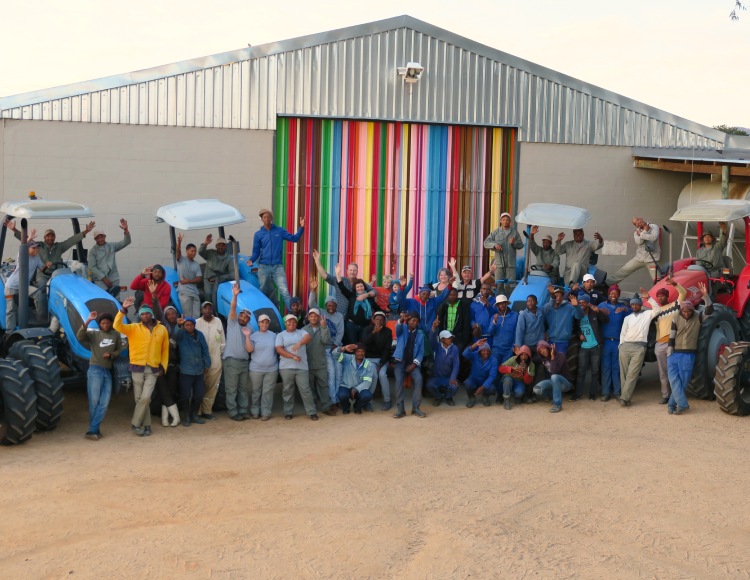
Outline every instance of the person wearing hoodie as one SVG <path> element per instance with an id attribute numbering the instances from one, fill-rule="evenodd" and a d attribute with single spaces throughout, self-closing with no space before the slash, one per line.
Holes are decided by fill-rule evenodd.
<path id="1" fill-rule="evenodd" d="M 535 366 L 531 359 L 532 355 L 531 349 L 525 345 L 519 348 L 516 355 L 511 357 L 502 363 L 498 370 L 502 376 L 502 381 L 504 408 L 509 411 L 512 407 L 512 402 L 511 397 L 515 398 L 517 402 L 524 398 L 526 387 L 532 383 L 535 373 Z"/>
<path id="2" fill-rule="evenodd" d="M 392 281 L 390 289 L 391 291 L 388 297 L 388 310 L 389 320 L 397 320 L 402 309 L 402 305 L 404 300 L 413 287 L 414 273 L 410 273 L 408 283 L 405 277 Z"/>
<path id="3" fill-rule="evenodd" d="M 548 397 L 551 393 L 553 406 L 549 409 L 552 414 L 562 411 L 562 399 L 563 393 L 568 392 L 572 389 L 572 384 L 567 367 L 566 355 L 557 351 L 554 345 L 542 340 L 537 343 L 537 354 L 533 360 L 537 370 L 537 376 L 539 380 L 532 390 L 537 396 Z"/>
<path id="4" fill-rule="evenodd" d="M 486 339 L 482 338 L 464 350 L 462 354 L 464 358 L 470 361 L 471 366 L 469 378 L 463 384 L 467 391 L 468 399 L 465 407 L 470 408 L 475 406 L 477 394 L 483 396 L 483 406 L 490 406 L 490 396 L 496 393 L 496 380 L 498 368 L 497 360 L 492 354 L 491 349 Z"/>
<path id="5" fill-rule="evenodd" d="M 450 279 L 451 284 L 448 284 L 441 293 L 434 297 L 429 297 L 432 291 L 432 287 L 428 285 L 423 285 L 420 289 L 417 298 L 407 298 L 402 301 L 402 312 L 416 312 L 420 318 L 420 323 L 419 328 L 423 333 L 426 338 L 429 334 L 432 322 L 435 320 L 438 307 L 447 299 L 453 279 Z"/>
<path id="6" fill-rule="evenodd" d="M 458 389 L 459 351 L 454 343 L 454 336 L 450 331 L 446 330 L 439 331 L 440 323 L 436 319 L 430 333 L 430 339 L 435 361 L 431 377 L 427 382 L 427 388 L 433 397 L 433 406 L 440 406 L 444 399 L 449 406 L 455 406 L 454 397 Z"/>

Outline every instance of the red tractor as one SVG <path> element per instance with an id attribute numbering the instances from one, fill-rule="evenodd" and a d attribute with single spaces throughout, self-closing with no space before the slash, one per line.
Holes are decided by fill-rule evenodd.
<path id="1" fill-rule="evenodd" d="M 672 216 L 671 221 L 695 222 L 699 248 L 703 236 L 705 222 L 725 222 L 731 225 L 721 264 L 708 264 L 690 255 L 684 256 L 685 251 L 690 252 L 687 242 L 683 246 L 683 256 L 672 264 L 673 278 L 687 290 L 687 299 L 697 306 L 703 300 L 698 284 L 705 283 L 714 301 L 714 314 L 704 322 L 699 335 L 698 348 L 693 376 L 687 390 L 695 398 L 710 399 L 715 395 L 721 409 L 731 414 L 744 415 L 750 412 L 750 375 L 742 380 L 745 363 L 750 361 L 750 342 L 739 342 L 743 337 L 750 339 L 750 266 L 750 209 L 750 201 L 740 200 L 714 200 L 706 201 L 681 208 Z M 737 274 L 731 260 L 734 229 L 733 223 L 740 219 L 744 224 L 745 248 L 745 264 Z M 663 279 L 648 292 L 653 298 L 660 287 L 666 287 L 670 293 L 669 300 L 677 300 L 677 291 Z M 717 270 L 721 272 L 720 276 L 715 276 Z M 713 270 L 714 276 L 708 274 Z"/>

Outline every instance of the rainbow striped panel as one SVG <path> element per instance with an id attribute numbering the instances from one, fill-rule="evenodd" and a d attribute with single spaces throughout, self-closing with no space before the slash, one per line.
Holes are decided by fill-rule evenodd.
<path id="1" fill-rule="evenodd" d="M 295 233 L 299 216 L 306 216 L 306 231 L 299 244 L 287 244 L 286 267 L 291 293 L 306 301 L 310 275 L 316 274 L 311 250 L 319 249 L 324 267 L 332 273 L 336 264 L 358 263 L 361 277 L 368 282 L 374 274 L 380 282 L 384 274 L 415 275 L 417 284 L 436 280 L 439 268 L 446 267 L 449 257 L 456 257 L 459 268 L 466 263 L 482 274 L 489 265 L 489 253 L 483 247 L 483 240 L 499 223 L 499 215 L 506 210 L 513 214 L 516 131 L 512 128 L 458 126 L 280 117 L 277 122 L 275 192 L 273 201 L 276 223 Z M 321 306 L 328 291 L 322 283 L 318 298 Z"/>

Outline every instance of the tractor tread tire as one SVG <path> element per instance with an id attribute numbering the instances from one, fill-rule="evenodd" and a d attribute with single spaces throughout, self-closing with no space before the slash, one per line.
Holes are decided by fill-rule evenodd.
<path id="1" fill-rule="evenodd" d="M 707 358 L 710 354 L 708 348 L 711 336 L 718 322 L 726 322 L 731 326 L 734 336 L 729 342 L 735 342 L 739 337 L 739 324 L 734 312 L 728 307 L 718 304 L 714 304 L 714 313 L 702 323 L 699 333 L 693 374 L 686 388 L 687 393 L 695 398 L 709 400 L 714 399 L 713 375 L 708 367 Z"/>
<path id="2" fill-rule="evenodd" d="M 0 359 L 0 397 L 2 397 L 2 405 L 3 413 L 0 419 L 0 445 L 14 445 L 22 443 L 30 438 L 35 430 L 37 417 L 37 400 L 32 379 L 29 371 L 20 362 L 9 359 Z"/>
<path id="3" fill-rule="evenodd" d="M 718 404 L 721 410 L 731 415 L 744 416 L 750 414 L 750 404 L 741 398 L 739 379 L 741 372 L 750 352 L 750 342 L 734 342 L 725 348 L 719 358 L 714 379 L 714 393 Z"/>
<path id="4" fill-rule="evenodd" d="M 49 431 L 57 427 L 62 416 L 64 395 L 63 390 L 63 383 L 60 372 L 60 367 L 53 347 L 48 345 L 42 346 L 31 341 L 23 341 L 13 344 L 7 356 L 21 362 L 30 372 L 37 398 L 37 414 L 36 427 L 38 431 Z"/>

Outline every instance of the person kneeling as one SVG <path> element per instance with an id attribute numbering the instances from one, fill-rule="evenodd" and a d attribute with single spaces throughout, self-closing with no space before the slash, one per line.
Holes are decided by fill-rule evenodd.
<path id="1" fill-rule="evenodd" d="M 365 358 L 365 344 L 359 343 L 337 348 L 333 352 L 342 368 L 342 375 L 341 382 L 338 392 L 339 405 L 345 415 L 350 413 L 350 400 L 354 401 L 354 414 L 361 414 L 364 407 L 372 400 L 376 369 L 375 365 Z"/>
<path id="2" fill-rule="evenodd" d="M 531 384 L 533 380 L 535 369 L 533 362 L 531 360 L 531 351 L 528 346 L 523 345 L 519 348 L 516 356 L 511 357 L 501 364 L 498 370 L 503 376 L 502 380 L 504 408 L 508 410 L 512 409 L 511 394 L 518 402 L 524 397 L 526 386 Z"/>
<path id="3" fill-rule="evenodd" d="M 567 376 L 566 354 L 557 352 L 554 345 L 542 340 L 537 343 L 537 356 L 534 360 L 536 365 L 540 365 L 541 380 L 534 386 L 533 391 L 537 396 L 552 396 L 553 405 L 550 410 L 551 414 L 562 411 L 562 394 L 572 389 L 572 384 Z"/>
<path id="4" fill-rule="evenodd" d="M 474 344 L 466 348 L 463 353 L 463 357 L 471 362 L 470 377 L 463 383 L 469 397 L 465 407 L 470 408 L 474 407 L 476 395 L 483 395 L 483 406 L 490 406 L 490 396 L 496 392 L 495 386 L 495 382 L 497 375 L 498 364 L 495 358 L 491 353 L 491 347 L 487 344 L 486 339 L 481 339 Z"/>
<path id="5" fill-rule="evenodd" d="M 445 402 L 451 406 L 456 405 L 453 398 L 458 389 L 459 355 L 458 349 L 453 343 L 454 336 L 449 330 L 444 330 L 438 333 L 439 320 L 435 319 L 430 334 L 430 341 L 434 355 L 434 364 L 432 377 L 427 382 L 427 388 L 434 398 L 433 405 L 438 407 L 445 397 Z"/>

